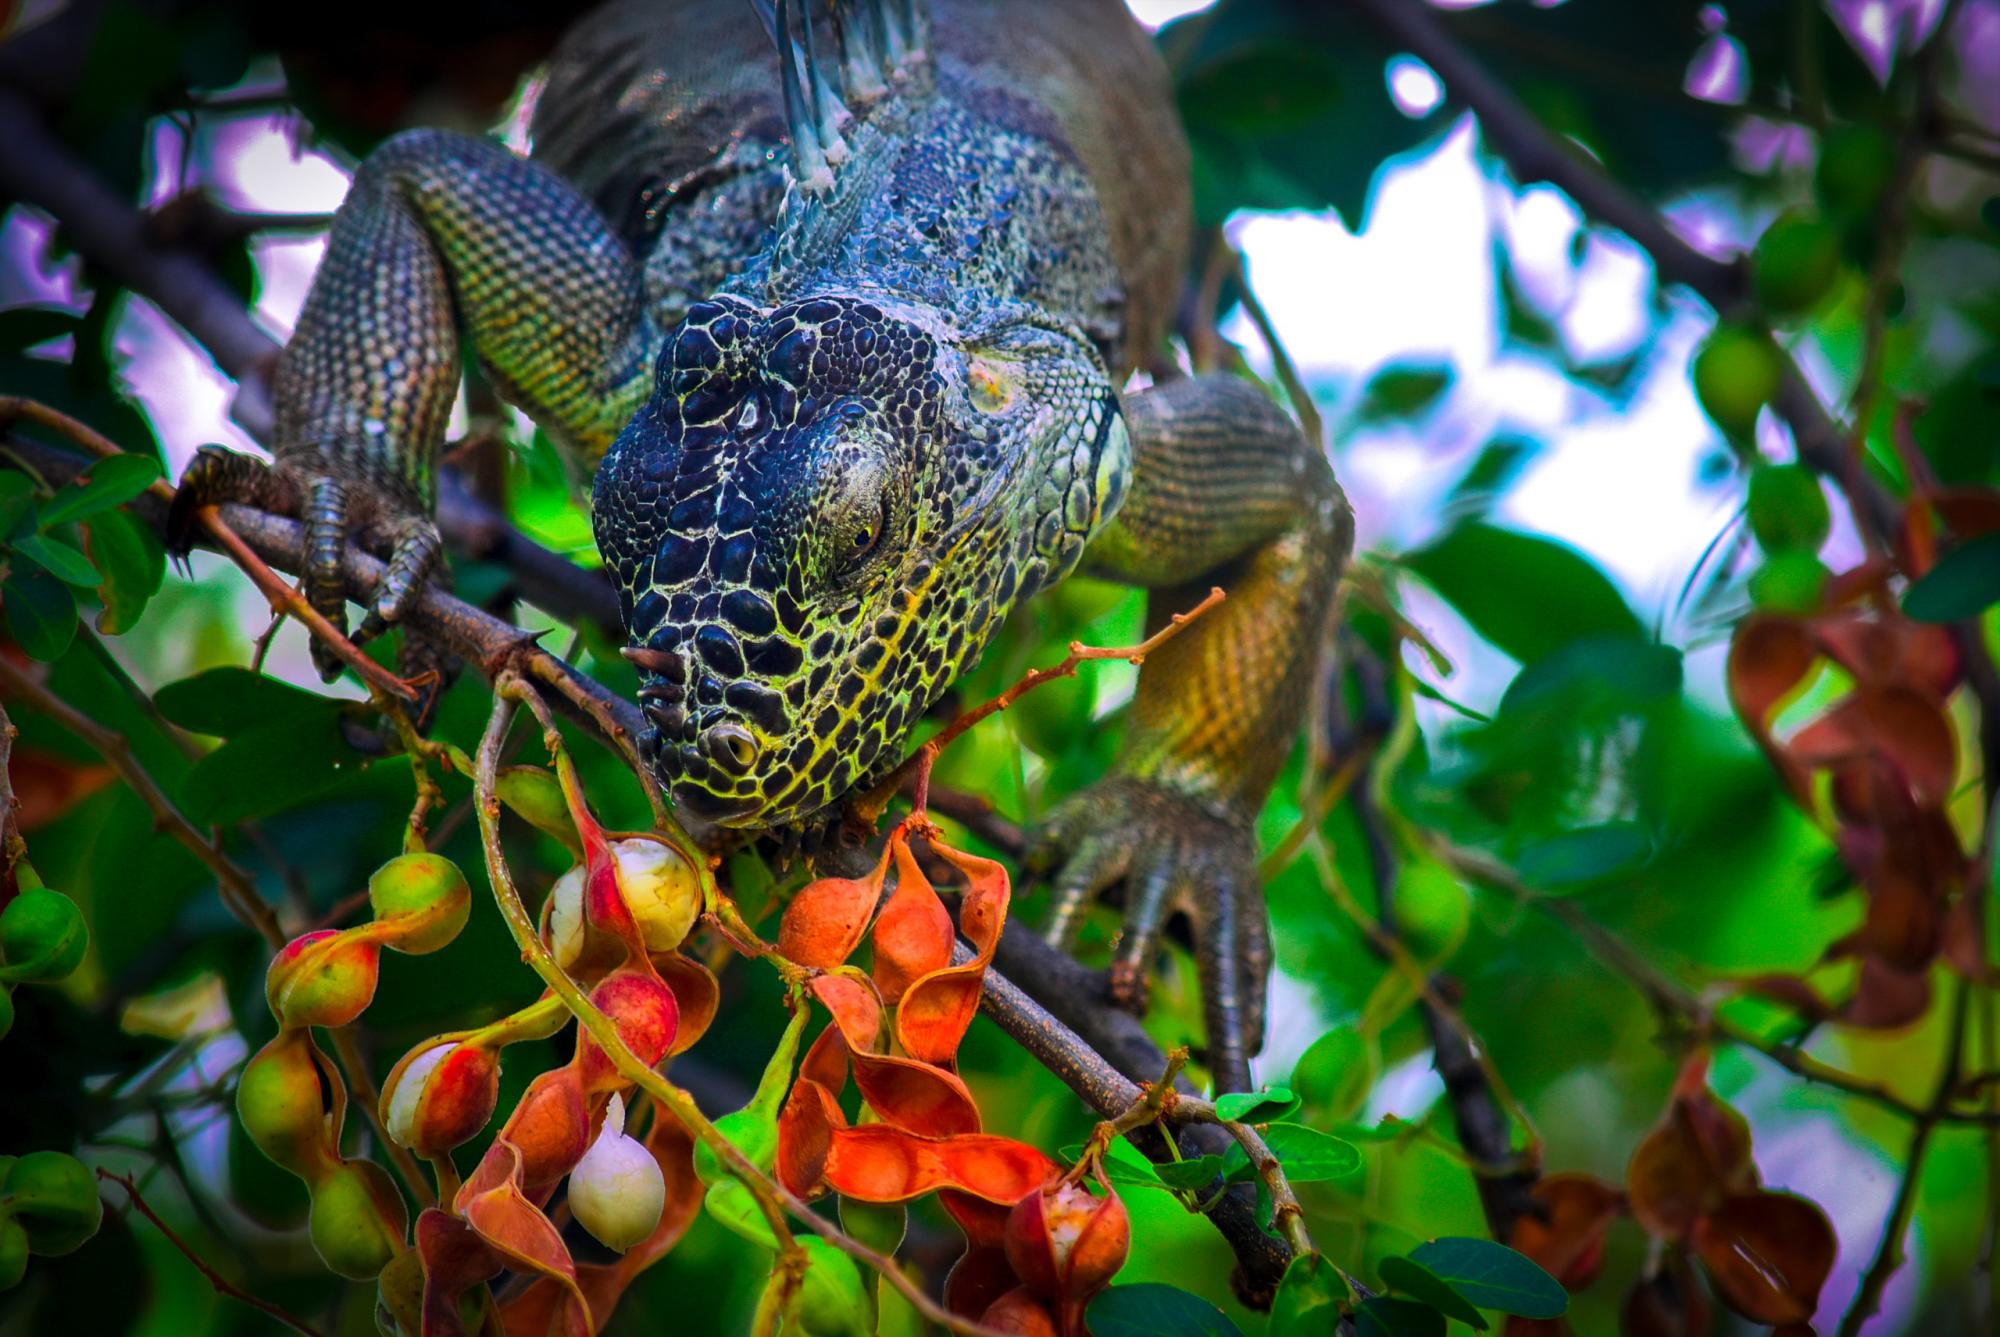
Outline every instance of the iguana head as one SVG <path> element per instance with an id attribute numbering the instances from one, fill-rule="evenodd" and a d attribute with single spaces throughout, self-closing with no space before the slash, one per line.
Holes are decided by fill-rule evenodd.
<path id="1" fill-rule="evenodd" d="M 620 589 L 650 726 L 641 749 L 679 803 L 707 821 L 770 828 L 804 819 L 901 759 L 905 736 L 965 663 L 976 657 L 1013 603 L 1074 565 L 1093 529 L 1118 506 L 1130 465 L 1125 428 L 1102 362 L 1088 341 L 1025 310 L 1000 313 L 984 327 L 961 330 L 948 315 L 879 293 L 822 295 L 763 308 L 729 296 L 696 305 L 672 334 L 659 361 L 654 396 L 613 447 L 597 474 L 593 514 L 600 547 Z"/>
<path id="2" fill-rule="evenodd" d="M 1100 345 L 1117 284 L 1095 241 L 1103 232 L 1088 190 L 1063 152 L 996 112 L 971 113 L 935 96 L 915 7 L 873 0 L 838 31 L 847 105 L 822 74 L 811 47 L 811 21 L 794 26 L 787 3 L 762 9 L 777 40 L 790 134 L 789 189 L 771 246 L 722 293 L 689 309 L 660 351 L 653 394 L 599 466 L 592 510 L 599 547 L 619 588 L 649 724 L 640 748 L 681 805 L 710 822 L 761 829 L 799 823 L 900 760 L 908 733 L 1019 600 L 1068 571 L 1122 498 L 1130 465 L 1129 441 Z"/>

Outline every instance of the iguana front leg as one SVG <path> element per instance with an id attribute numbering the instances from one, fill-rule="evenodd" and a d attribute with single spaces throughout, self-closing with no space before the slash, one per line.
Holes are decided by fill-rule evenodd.
<path id="1" fill-rule="evenodd" d="M 649 386 L 648 339 L 639 266 L 591 205 L 554 174 L 490 141 L 439 131 L 414 131 L 389 140 L 363 163 L 335 223 L 296 331 L 275 368 L 275 466 L 268 474 L 217 448 L 206 449 L 189 467 L 176 500 L 174 536 L 185 546 L 195 507 L 234 499 L 296 512 L 308 528 L 306 592 L 318 610 L 345 626 L 338 556 L 351 530 L 390 561 L 390 570 L 363 632 L 368 635 L 395 621 L 429 576 L 440 546 L 433 516 L 439 451 L 460 376 L 460 328 L 504 394 L 594 462 L 642 401 Z M 315 660 L 329 679 L 339 671 L 338 661 L 316 643 Z"/>
<path id="2" fill-rule="evenodd" d="M 1170 914 L 1185 913 L 1193 929 L 1213 1073 L 1219 1090 L 1248 1087 L 1248 1057 L 1261 1041 L 1270 934 L 1257 873 L 1253 823 L 1298 728 L 1353 535 L 1352 515 L 1323 455 L 1257 387 L 1233 377 L 1209 376 L 1165 384 L 1124 402 L 1135 457 L 1132 490 L 1113 525 L 1085 554 L 1091 571 L 1151 588 L 1150 624 L 1192 605 L 1212 582 L 1226 587 L 1228 600 L 1150 656 L 1141 672 L 1127 736 L 1112 775 L 1058 807 L 1046 823 L 1032 862 L 1057 869 L 1050 937 L 1062 944 L 1092 896 L 1123 882 L 1126 927 L 1116 949 L 1110 982 L 1120 1002 L 1141 1010 L 1160 929 Z"/>

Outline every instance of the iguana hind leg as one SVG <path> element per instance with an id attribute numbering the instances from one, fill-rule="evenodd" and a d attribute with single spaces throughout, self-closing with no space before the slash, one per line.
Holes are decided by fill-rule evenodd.
<path id="1" fill-rule="evenodd" d="M 1170 383 L 1126 398 L 1134 458 L 1132 490 L 1115 522 L 1085 556 L 1093 572 L 1151 588 L 1150 625 L 1194 604 L 1211 582 L 1227 589 L 1225 602 L 1154 652 L 1142 669 L 1127 735 L 1111 776 L 1059 806 L 1045 825 L 1033 862 L 1055 870 L 1051 937 L 1063 940 L 1092 896 L 1123 882 L 1126 923 L 1113 960 L 1112 987 L 1120 1002 L 1141 1009 L 1161 927 L 1174 913 L 1186 916 L 1195 940 L 1212 1070 L 1219 1090 L 1248 1085 L 1248 1056 L 1260 1045 L 1270 949 L 1252 834 L 1255 820 L 1299 725 L 1353 534 L 1351 514 L 1323 455 L 1258 387 L 1233 377 L 1213 376 Z"/>
<path id="2" fill-rule="evenodd" d="M 643 400 L 650 384 L 650 345 L 639 266 L 594 208 L 561 178 L 495 143 L 447 131 L 412 131 L 386 142 L 364 162 L 333 228 L 298 325 L 275 370 L 275 467 L 269 471 L 207 452 L 190 469 L 176 504 L 178 541 L 190 542 L 192 509 L 216 501 L 241 501 L 299 514 L 308 526 L 311 559 L 304 584 L 319 611 L 344 622 L 338 556 L 350 528 L 373 535 L 391 568 L 365 629 L 370 633 L 396 620 L 430 574 L 441 544 L 432 521 L 439 453 L 460 376 L 460 329 L 503 393 L 593 463 Z M 322 673 L 337 672 L 337 662 L 315 647 Z"/>

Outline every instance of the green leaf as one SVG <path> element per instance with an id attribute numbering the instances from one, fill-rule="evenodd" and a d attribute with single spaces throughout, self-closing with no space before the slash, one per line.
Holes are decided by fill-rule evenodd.
<path id="1" fill-rule="evenodd" d="M 96 461 L 40 509 L 40 524 L 43 529 L 84 518 L 116 507 L 138 496 L 163 475 L 159 463 L 148 455 L 126 454 Z"/>
<path id="2" fill-rule="evenodd" d="M 12 546 L 16 552 L 68 584 L 94 589 L 102 580 L 100 573 L 84 554 L 68 543 L 44 534 L 30 534 L 15 540 Z"/>
<path id="3" fill-rule="evenodd" d="M 1411 1251 L 1409 1259 L 1420 1264 L 1475 1306 L 1534 1319 L 1554 1319 L 1567 1311 L 1568 1297 L 1562 1285 L 1529 1258 L 1494 1241 L 1465 1237 L 1451 1237 L 1430 1241 Z"/>
<path id="4" fill-rule="evenodd" d="M 35 484 L 26 474 L 18 471 L 0 471 L 0 543 L 8 540 L 32 512 L 35 494 Z"/>
<path id="5" fill-rule="evenodd" d="M 1479 1330 L 1486 1330 L 1490 1325 L 1479 1311 L 1445 1281 L 1427 1268 L 1407 1257 L 1389 1257 L 1382 1261 L 1379 1272 L 1385 1286 Z"/>
<path id="6" fill-rule="evenodd" d="M 1538 889 L 1555 890 L 1572 889 L 1630 871 L 1644 864 L 1653 851 L 1651 842 L 1642 826 L 1631 822 L 1614 822 L 1565 832 L 1524 847 L 1515 861 L 1523 880 Z"/>
<path id="7" fill-rule="evenodd" d="M 188 815 L 200 823 L 227 823 L 271 815 L 314 797 L 337 784 L 359 759 L 341 736 L 338 725 L 340 704 L 301 693 L 320 707 L 315 713 L 296 711 L 232 733 L 228 741 L 196 762 L 182 783 L 182 799 Z"/>
<path id="8" fill-rule="evenodd" d="M 1928 622 L 1948 622 L 1976 616 L 2000 600 L 2000 530 L 1978 536 L 1947 552 L 1928 573 L 1913 584 L 1904 596 L 1903 609 L 1911 618 Z"/>
<path id="9" fill-rule="evenodd" d="M 1349 1298 L 1350 1292 L 1336 1268 L 1318 1253 L 1296 1255 L 1288 1267 L 1273 1300 L 1266 1332 L 1268 1337 L 1324 1337 L 1334 1331 L 1341 1303 Z"/>
<path id="10" fill-rule="evenodd" d="M 96 621 L 98 631 L 110 635 L 121 634 L 134 626 L 165 577 L 165 553 L 157 534 L 122 511 L 113 509 L 93 517 L 85 527 L 85 546 L 89 555 L 105 577 L 97 592 L 104 606 Z"/>
<path id="11" fill-rule="evenodd" d="M 1186 1291 L 1159 1282 L 1112 1286 L 1097 1296 L 1088 1309 L 1088 1326 L 1094 1337 L 1241 1337 L 1240 1329 L 1214 1305 Z"/>
<path id="12" fill-rule="evenodd" d="M 1111 1143 L 1101 1162 L 1108 1180 L 1115 1186 L 1160 1189 L 1168 1188 L 1156 1173 L 1156 1166 L 1121 1138 Z M 1085 1149 L 1081 1143 L 1060 1148 L 1059 1155 L 1063 1160 L 1072 1164 L 1081 1159 Z"/>
<path id="13" fill-rule="evenodd" d="M 193 732 L 225 737 L 283 719 L 303 720 L 338 710 L 337 702 L 293 686 L 275 678 L 240 667 L 220 667 L 168 684 L 158 691 L 154 700 L 163 715 L 171 722 Z"/>
<path id="14" fill-rule="evenodd" d="M 1581 553 L 1553 540 L 1475 522 L 1462 524 L 1426 548 L 1407 555 L 1403 562 L 1453 606 L 1481 636 L 1525 665 L 1585 636 L 1606 635 L 1644 639 L 1644 628 L 1611 581 Z"/>
<path id="15" fill-rule="evenodd" d="M 20 353 L 34 346 L 76 333 L 80 322 L 77 315 L 58 308 L 38 306 L 23 306 L 0 312 L 0 353 Z"/>
<path id="16" fill-rule="evenodd" d="M 1223 1158 L 1215 1155 L 1202 1155 L 1175 1162 L 1153 1163 L 1152 1170 L 1159 1183 L 1169 1188 L 1194 1191 L 1206 1188 L 1223 1170 Z"/>
<path id="17" fill-rule="evenodd" d="M 42 571 L 31 567 L 17 566 L 9 575 L 0 591 L 9 633 L 28 655 L 43 662 L 56 660 L 67 650 L 77 630 L 78 618 L 74 597 L 67 585 Z"/>
<path id="18" fill-rule="evenodd" d="M 1263 1091 L 1242 1093 L 1233 1092 L 1220 1095 L 1215 1102 L 1218 1115 L 1226 1121 L 1261 1123 L 1274 1122 L 1286 1118 L 1298 1109 L 1301 1101 L 1288 1087 L 1278 1086 Z"/>
<path id="19" fill-rule="evenodd" d="M 1453 382 L 1455 372 L 1447 365 L 1395 364 L 1384 368 L 1369 380 L 1356 413 L 1357 422 L 1368 424 L 1412 418 L 1433 407 Z"/>
<path id="20" fill-rule="evenodd" d="M 1324 1132 L 1295 1123 L 1274 1123 L 1261 1130 L 1264 1140 L 1283 1167 L 1287 1178 L 1294 1183 L 1333 1180 L 1353 1173 L 1361 1168 L 1362 1160 L 1359 1150 L 1351 1144 Z M 1256 1175 L 1240 1145 L 1231 1145 L 1223 1159 L 1229 1182 L 1245 1182 Z"/>
<path id="21" fill-rule="evenodd" d="M 1363 1302 L 1355 1313 L 1355 1330 L 1357 1337 L 1446 1337 L 1447 1323 L 1444 1316 L 1428 1306 L 1414 1301 L 1383 1297 L 1373 1297 Z"/>
<path id="22" fill-rule="evenodd" d="M 1375 1076 L 1367 1042 L 1352 1026 L 1338 1026 L 1326 1032 L 1303 1052 L 1293 1070 L 1291 1082 L 1315 1122 L 1328 1122 L 1353 1116 L 1364 1104 Z"/>

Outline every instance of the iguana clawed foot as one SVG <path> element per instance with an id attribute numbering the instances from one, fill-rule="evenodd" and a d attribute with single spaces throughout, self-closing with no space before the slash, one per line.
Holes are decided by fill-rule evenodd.
<path id="1" fill-rule="evenodd" d="M 287 462 L 271 463 L 212 444 L 201 449 L 182 476 L 169 517 L 167 542 L 176 555 L 185 555 L 195 542 L 196 514 L 204 506 L 235 502 L 300 520 L 305 528 L 304 592 L 314 609 L 345 634 L 347 630 L 342 556 L 350 537 L 389 564 L 375 601 L 349 639 L 361 645 L 397 625 L 429 581 L 449 574 L 441 560 L 442 540 L 435 523 L 422 513 L 394 511 L 377 489 Z M 398 654 L 398 673 L 409 680 L 433 673 L 441 687 L 453 663 L 445 649 L 410 633 Z M 330 647 L 315 639 L 310 646 L 313 662 L 324 680 L 333 681 L 345 667 Z M 438 693 L 428 692 L 422 713 L 427 717 Z"/>
<path id="2" fill-rule="evenodd" d="M 1143 1014 L 1161 930 L 1173 915 L 1185 916 L 1193 939 L 1205 1015 L 1209 1063 L 1218 1090 L 1249 1090 L 1248 1056 L 1261 1046 L 1265 989 L 1271 953 L 1253 841 L 1242 823 L 1212 811 L 1198 800 L 1134 777 L 1113 776 L 1067 799 L 1046 820 L 1029 855 L 1029 868 L 1050 874 L 1055 897 L 1046 936 L 1065 949 L 1082 914 L 1096 895 L 1122 885 L 1125 925 L 1110 966 L 1111 990 L 1119 1005 Z"/>

